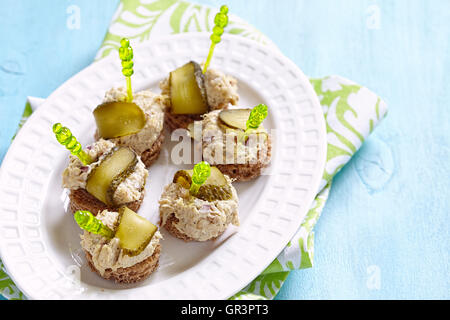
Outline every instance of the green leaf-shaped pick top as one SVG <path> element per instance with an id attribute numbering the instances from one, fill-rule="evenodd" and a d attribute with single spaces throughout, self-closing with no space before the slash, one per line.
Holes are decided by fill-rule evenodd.
<path id="1" fill-rule="evenodd" d="M 93 216 L 91 212 L 87 211 L 81 211 L 81 210 L 74 213 L 74 218 L 77 223 L 82 229 L 92 233 L 100 235 L 108 239 L 112 239 L 115 234 L 111 229 L 103 224 L 100 220 Z"/>
<path id="2" fill-rule="evenodd" d="M 190 189 L 190 193 L 195 196 L 198 192 L 200 188 L 205 182 L 209 177 L 211 173 L 211 168 L 208 162 L 203 161 L 195 165 L 193 171 L 192 179 L 192 183 Z"/>
<path id="3" fill-rule="evenodd" d="M 80 143 L 77 140 L 72 134 L 70 130 L 66 127 L 64 127 L 59 123 L 54 124 L 52 129 L 55 134 L 56 138 L 59 143 L 67 148 L 73 155 L 77 156 L 84 165 L 88 165 L 92 163 L 91 157 L 85 152 L 83 150 Z"/>
<path id="4" fill-rule="evenodd" d="M 248 137 L 248 136 L 252 130 L 254 130 L 258 129 L 267 116 L 268 114 L 268 107 L 264 104 L 259 104 L 259 105 L 253 108 L 246 123 L 246 129 L 244 135 L 244 142 Z"/>
<path id="5" fill-rule="evenodd" d="M 248 131 L 253 129 L 257 130 L 267 116 L 268 114 L 268 107 L 264 104 L 259 104 L 259 105 L 253 108 L 248 119 L 246 124 L 247 128 L 246 131 Z"/>
<path id="6" fill-rule="evenodd" d="M 123 74 L 126 78 L 127 84 L 127 88 L 128 102 L 132 102 L 133 98 L 132 93 L 131 80 L 131 76 L 132 76 L 134 72 L 133 68 L 134 64 L 132 60 L 133 58 L 133 50 L 128 39 L 127 38 L 123 38 L 120 43 L 121 43 L 121 47 L 119 49 L 119 56 L 122 62 L 122 72 Z"/>
<path id="7" fill-rule="evenodd" d="M 228 8 L 226 5 L 222 5 L 220 9 L 219 13 L 216 14 L 214 21 L 215 25 L 213 29 L 213 33 L 210 38 L 212 42 L 210 48 L 208 56 L 203 69 L 203 73 L 206 73 L 208 67 L 212 58 L 215 46 L 221 41 L 221 37 L 224 32 L 224 28 L 228 25 Z"/>

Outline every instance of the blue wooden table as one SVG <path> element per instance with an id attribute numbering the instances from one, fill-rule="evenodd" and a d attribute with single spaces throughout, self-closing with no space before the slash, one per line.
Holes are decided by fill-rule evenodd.
<path id="1" fill-rule="evenodd" d="M 317 1 L 297 0 L 226 0 L 233 12 L 250 22 L 274 41 L 284 53 L 300 66 L 307 75 L 314 77 L 338 74 L 368 87 L 385 99 L 389 106 L 389 115 L 366 142 L 357 154 L 335 179 L 330 198 L 315 231 L 315 265 L 312 269 L 292 272 L 277 298 L 288 299 L 450 299 L 450 237 L 448 224 L 450 203 L 450 119 L 448 106 L 450 98 L 450 1 L 389 0 L 321 0 Z M 0 0 L 0 119 L 0 161 L 4 157 L 21 116 L 27 96 L 46 97 L 68 78 L 92 62 L 117 5 L 118 0 L 16 0 Z M 69 28 L 70 7 L 73 3 L 80 8 L 80 28 Z M 197 2 L 219 6 L 223 1 L 202 0 Z"/>

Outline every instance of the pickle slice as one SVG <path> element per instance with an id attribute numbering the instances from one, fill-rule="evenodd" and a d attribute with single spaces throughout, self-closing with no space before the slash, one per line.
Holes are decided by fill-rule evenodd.
<path id="1" fill-rule="evenodd" d="M 113 196 L 119 184 L 125 180 L 134 170 L 138 162 L 138 159 L 135 153 L 129 148 L 122 147 L 114 149 L 110 154 L 106 156 L 100 164 L 93 168 L 87 180 L 86 189 L 89 193 L 99 200 L 108 205 L 114 205 Z"/>
<path id="2" fill-rule="evenodd" d="M 198 198 L 209 202 L 219 200 L 228 200 L 232 198 L 232 193 L 231 188 L 228 184 L 227 180 L 221 172 L 217 167 L 211 167 L 211 175 L 200 188 L 196 196 Z M 175 174 L 173 182 L 179 184 L 186 189 L 190 189 L 192 178 L 193 170 L 180 170 Z"/>
<path id="3" fill-rule="evenodd" d="M 221 172 L 217 167 L 211 167 L 211 173 L 207 180 L 206 180 L 204 184 L 214 185 L 219 186 L 223 186 L 228 185 L 228 183 L 224 176 Z M 193 170 L 178 170 L 174 176 L 173 182 L 175 183 L 179 183 L 184 187 L 188 189 L 190 188 L 192 182 L 192 178 Z"/>
<path id="4" fill-rule="evenodd" d="M 173 183 L 177 183 L 181 185 L 183 188 L 188 189 L 190 188 L 192 181 L 192 177 L 191 179 L 192 174 L 192 170 L 189 174 L 189 172 L 185 170 L 181 170 L 177 172 L 176 173 L 174 177 L 173 182 Z"/>
<path id="5" fill-rule="evenodd" d="M 238 141 L 248 141 L 248 136 L 244 133 L 247 128 L 246 124 L 252 110 L 250 109 L 229 109 L 223 110 L 219 113 L 219 119 L 218 124 L 220 128 L 226 132 L 230 130 L 234 131 L 238 137 Z M 259 135 L 263 135 L 264 141 L 267 140 L 268 135 L 263 125 L 259 125 L 261 126 L 255 130 L 251 130 L 249 134 L 256 134 L 259 140 Z"/>
<path id="6" fill-rule="evenodd" d="M 211 172 L 210 177 L 206 180 L 205 184 L 201 186 L 196 196 L 198 198 L 209 202 L 219 200 L 228 200 L 232 198 L 232 193 L 231 188 L 228 183 L 225 177 L 220 170 L 216 167 L 211 167 Z"/>
<path id="7" fill-rule="evenodd" d="M 94 110 L 93 114 L 98 128 L 99 136 L 105 139 L 115 138 L 129 135 L 137 133 L 144 128 L 146 121 L 145 113 L 139 106 L 134 103 L 126 102 L 108 102 L 100 105 Z"/>
<path id="8" fill-rule="evenodd" d="M 120 246 L 126 255 L 133 256 L 139 255 L 148 245 L 153 237 L 157 230 L 156 226 L 127 207 L 123 207 L 119 209 L 120 221 L 116 231 L 115 237 L 119 239 Z"/>
<path id="9" fill-rule="evenodd" d="M 208 112 L 209 108 L 207 101 L 206 89 L 204 83 L 204 77 L 200 65 L 197 63 L 192 61 L 170 73 L 169 79 L 171 99 L 171 112 L 174 114 L 203 114 Z"/>

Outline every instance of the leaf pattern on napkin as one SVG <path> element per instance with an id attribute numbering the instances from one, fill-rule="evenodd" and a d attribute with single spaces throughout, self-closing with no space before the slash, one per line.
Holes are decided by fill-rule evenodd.
<path id="1" fill-rule="evenodd" d="M 0 294 L 4 295 L 6 297 L 11 300 L 21 300 L 25 299 L 25 298 L 22 292 L 16 287 L 14 283 L 5 271 L 3 263 L 2 263 L 0 259 Z"/>
<path id="2" fill-rule="evenodd" d="M 158 0 L 154 1 L 138 0 L 121 1 L 121 2 L 113 18 L 107 34 L 101 47 L 96 57 L 97 60 L 107 56 L 112 52 L 119 50 L 121 38 L 126 37 L 135 41 L 140 42 L 147 40 L 154 35 L 156 36 L 189 32 L 210 32 L 214 26 L 214 18 L 217 10 L 210 7 L 191 3 L 186 1 L 168 0 Z M 226 33 L 239 35 L 256 41 L 265 44 L 271 44 L 270 40 L 264 36 L 261 32 L 238 17 L 231 15 L 229 25 L 225 30 Z"/>
<path id="3" fill-rule="evenodd" d="M 320 189 L 324 187 L 340 170 L 350 159 L 356 152 L 375 127 L 387 114 L 387 106 L 378 96 L 366 88 L 361 86 L 341 77 L 335 76 L 330 76 L 322 79 L 312 79 L 310 80 L 318 96 L 325 116 L 327 132 L 327 161 L 325 170 Z"/>

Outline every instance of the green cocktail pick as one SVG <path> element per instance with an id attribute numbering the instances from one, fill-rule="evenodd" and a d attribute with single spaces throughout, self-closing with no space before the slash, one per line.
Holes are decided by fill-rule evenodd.
<path id="1" fill-rule="evenodd" d="M 213 29 L 213 33 L 210 38 L 212 42 L 210 48 L 208 56 L 203 69 L 203 74 L 206 73 L 208 67 L 212 58 L 215 47 L 221 40 L 221 37 L 224 32 L 224 28 L 228 25 L 228 18 L 227 14 L 228 12 L 228 8 L 226 5 L 222 5 L 220 9 L 219 13 L 216 14 L 214 21 L 215 25 Z"/>
<path id="2" fill-rule="evenodd" d="M 80 227 L 81 228 L 91 233 L 100 235 L 108 239 L 112 239 L 116 233 L 108 227 L 103 224 L 100 220 L 93 216 L 92 212 L 86 211 L 80 211 L 82 210 L 75 212 L 74 217 L 75 220 Z"/>
<path id="3" fill-rule="evenodd" d="M 131 76 L 132 76 L 134 72 L 133 68 L 134 64 L 132 60 L 133 58 L 133 50 L 128 39 L 127 38 L 123 38 L 120 43 L 121 43 L 121 47 L 119 49 L 119 55 L 122 62 L 122 72 L 125 77 L 126 77 L 128 102 L 132 102 L 133 98 L 132 93 L 131 80 Z"/>
<path id="4" fill-rule="evenodd" d="M 64 127 L 59 123 L 54 124 L 52 129 L 55 134 L 56 138 L 59 143 L 67 148 L 73 155 L 77 156 L 80 161 L 85 165 L 89 165 L 93 162 L 90 156 L 82 149 L 81 144 L 77 140 L 72 134 L 71 131 L 66 127 Z"/>
<path id="5" fill-rule="evenodd" d="M 259 104 L 259 105 L 253 108 L 247 121 L 246 126 L 247 127 L 246 131 L 248 131 L 252 129 L 258 129 L 262 122 L 264 121 L 268 114 L 268 107 L 264 104 Z"/>
<path id="6" fill-rule="evenodd" d="M 190 188 L 190 193 L 195 196 L 198 192 L 200 188 L 205 182 L 209 177 L 211 173 L 211 168 L 208 162 L 203 161 L 195 165 L 193 170 L 191 187 Z"/>

